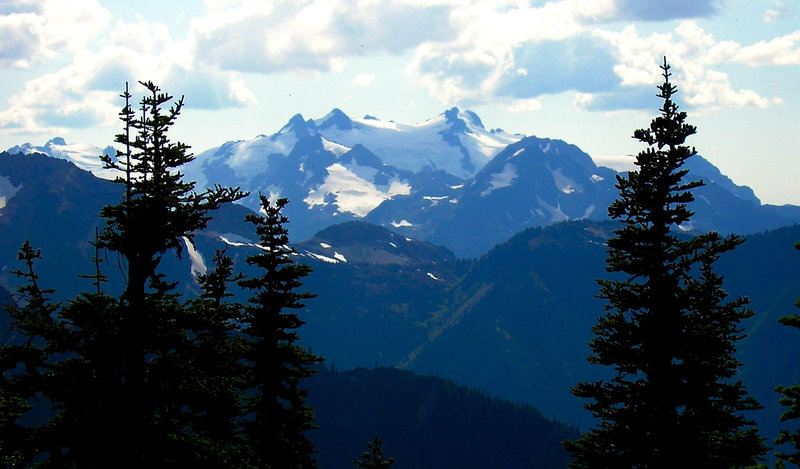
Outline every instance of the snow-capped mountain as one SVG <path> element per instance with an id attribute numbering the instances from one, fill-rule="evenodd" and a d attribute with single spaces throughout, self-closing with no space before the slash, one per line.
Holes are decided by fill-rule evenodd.
<path id="1" fill-rule="evenodd" d="M 337 108 L 321 119 L 313 121 L 320 133 L 327 139 L 349 147 L 359 143 L 367 147 L 389 165 L 416 173 L 426 170 L 442 170 L 449 174 L 464 179 L 472 176 L 506 146 L 519 140 L 522 136 L 509 134 L 499 129 L 486 130 L 478 116 L 470 111 L 462 111 L 454 107 L 436 117 L 417 124 L 409 125 L 382 121 L 370 116 L 360 119 L 351 119 Z"/>
<path id="2" fill-rule="evenodd" d="M 116 152 L 113 146 L 108 146 L 101 148 L 90 144 L 80 143 L 68 143 L 61 137 L 55 137 L 41 146 L 35 146 L 30 143 L 26 143 L 22 145 L 16 145 L 6 150 L 10 154 L 15 154 L 20 153 L 24 154 L 41 153 L 56 158 L 70 161 L 80 168 L 90 172 L 97 177 L 108 179 L 112 179 L 117 175 L 115 171 L 103 169 L 103 165 L 99 158 L 102 154 L 114 156 Z"/>
<path id="3" fill-rule="evenodd" d="M 476 114 L 452 108 L 435 118 L 419 124 L 409 125 L 387 122 L 368 116 L 363 119 L 352 119 L 336 108 L 321 119 L 305 119 L 299 114 L 292 117 L 287 124 L 271 136 L 261 135 L 252 140 L 231 142 L 198 154 L 195 161 L 184 168 L 186 175 L 203 188 L 214 183 L 239 186 L 251 192 L 251 197 L 242 202 L 253 210 L 258 208 L 257 193 L 278 197 L 288 197 L 292 202 L 286 211 L 292 221 L 291 231 L 294 236 L 305 238 L 330 224 L 363 218 L 384 201 L 418 192 L 433 192 L 455 185 L 479 171 L 496 153 L 523 136 L 507 134 L 501 130 L 486 130 Z"/>
<path id="4" fill-rule="evenodd" d="M 360 219 L 398 231 L 406 236 L 443 245 L 461 256 L 478 256 L 525 228 L 569 220 L 607 218 L 607 205 L 617 197 L 615 170 L 597 166 L 590 156 L 575 146 L 559 140 L 512 135 L 499 130 L 486 130 L 477 114 L 453 108 L 432 119 L 411 126 L 369 117 L 352 119 L 336 108 L 320 119 L 306 119 L 297 113 L 276 133 L 224 144 L 196 155 L 196 160 L 182 168 L 188 179 L 196 181 L 198 190 L 216 184 L 241 187 L 252 195 L 241 202 L 250 209 L 258 210 L 258 193 L 291 200 L 284 212 L 291 221 L 289 227 L 291 239 L 305 239 L 331 225 Z M 750 188 L 737 185 L 706 160 L 697 155 L 688 161 L 689 178 L 703 179 L 707 185 L 696 190 L 692 224 L 680 227 L 687 231 L 710 231 L 750 233 L 796 223 L 800 218 L 800 207 L 763 206 Z M 40 148 L 27 144 L 9 149 L 10 153 L 40 152 L 74 162 L 80 167 L 104 178 L 97 155 L 114 150 L 68 143 L 56 138 Z M 0 183 L 0 192 L 10 193 L 14 188 Z"/>

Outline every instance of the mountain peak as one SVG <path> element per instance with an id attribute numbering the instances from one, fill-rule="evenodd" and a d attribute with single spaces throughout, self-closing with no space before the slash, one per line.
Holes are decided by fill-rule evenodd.
<path id="1" fill-rule="evenodd" d="M 318 125 L 318 130 L 324 130 L 331 127 L 334 127 L 340 130 L 348 130 L 352 129 L 352 121 L 347 115 L 338 108 L 335 108 L 321 119 Z"/>
<path id="2" fill-rule="evenodd" d="M 477 114 L 469 110 L 465 110 L 462 114 L 464 118 L 468 120 L 470 124 L 481 129 L 485 129 L 481 120 Z"/>
<path id="3" fill-rule="evenodd" d="M 469 132 L 469 129 L 465 121 L 459 117 L 460 111 L 456 106 L 450 109 L 445 111 L 443 115 L 444 115 L 446 121 L 449 125 L 450 131 L 455 132 Z"/>
<path id="4" fill-rule="evenodd" d="M 453 107 L 443 113 L 445 120 L 449 125 L 452 132 L 470 132 L 474 129 L 486 130 L 481 120 L 477 114 L 469 110 L 462 111 L 457 107 Z"/>
<path id="5" fill-rule="evenodd" d="M 300 113 L 293 116 L 276 135 L 292 132 L 298 140 L 317 133 L 316 126 L 312 120 L 306 121 Z M 276 137 L 273 134 L 273 139 Z"/>

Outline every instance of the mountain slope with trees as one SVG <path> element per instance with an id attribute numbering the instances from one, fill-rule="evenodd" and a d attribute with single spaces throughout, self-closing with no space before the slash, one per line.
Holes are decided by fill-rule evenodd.
<path id="1" fill-rule="evenodd" d="M 567 454 L 559 446 L 559 441 L 577 436 L 576 430 L 556 421 L 547 419 L 532 407 L 503 401 L 487 396 L 485 392 L 468 389 L 434 376 L 422 376 L 391 368 L 378 368 L 373 370 L 359 369 L 338 372 L 322 370 L 309 380 L 309 401 L 316 409 L 316 423 L 319 427 L 310 434 L 319 452 L 320 467 L 327 469 L 352 468 L 352 460 L 375 435 L 381 436 L 385 453 L 397 460 L 395 468 L 518 468 L 523 467 L 548 468 L 564 468 L 567 462 Z"/>

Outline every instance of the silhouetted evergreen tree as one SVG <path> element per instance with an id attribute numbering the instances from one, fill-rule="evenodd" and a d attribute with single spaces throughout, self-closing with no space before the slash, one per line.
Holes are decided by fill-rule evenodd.
<path id="1" fill-rule="evenodd" d="M 775 452 L 777 460 L 776 466 L 780 469 L 786 468 L 785 463 L 789 463 L 800 466 L 800 429 L 791 430 L 783 429 L 775 441 L 775 445 L 781 445 L 788 444 L 792 446 L 793 452 L 789 454 L 779 450 Z M 779 401 L 783 405 L 789 408 L 780 415 L 780 422 L 795 421 L 800 418 L 800 384 L 795 383 L 788 387 L 780 385 L 776 387 L 775 391 L 781 395 Z M 796 314 L 785 315 L 779 318 L 780 323 L 784 325 L 794 327 L 800 329 L 800 316 Z M 800 243 L 796 243 L 795 248 L 800 249 Z M 795 304 L 800 308 L 800 299 Z"/>
<path id="2" fill-rule="evenodd" d="M 50 352 L 43 337 L 49 336 L 57 326 L 52 316 L 57 306 L 50 302 L 49 296 L 53 291 L 39 287 L 39 279 L 34 268 L 35 261 L 41 258 L 40 250 L 33 248 L 27 240 L 18 252 L 18 260 L 25 262 L 25 269 L 11 272 L 25 281 L 17 288 L 16 303 L 8 307 L 13 333 L 0 349 L 0 434 L 0 462 L 7 467 L 23 466 L 31 463 L 39 451 L 38 439 L 47 430 L 20 423 L 21 419 L 32 410 L 33 405 L 42 389 L 44 377 L 48 373 Z"/>
<path id="3" fill-rule="evenodd" d="M 124 184 L 125 192 L 119 204 L 105 207 L 101 212 L 107 223 L 95 244 L 95 274 L 86 276 L 93 279 L 94 293 L 85 293 L 63 306 L 49 304 L 46 291 L 39 288 L 32 261 L 40 255 L 26 243 L 19 254 L 28 269 L 18 273 L 28 281 L 18 292 L 23 302 L 11 311 L 15 333 L 24 340 L 3 347 L 0 357 L 3 372 L 0 405 L 6 410 L 0 424 L 10 431 L 0 445 L 0 453 L 5 461 L 29 463 L 34 459 L 44 467 L 162 467 L 166 466 L 219 467 L 233 465 L 236 440 L 228 438 L 239 415 L 240 372 L 232 364 L 242 356 L 232 337 L 234 313 L 221 303 L 225 283 L 232 281 L 230 264 L 219 258 L 215 270 L 199 282 L 207 295 L 188 307 L 173 290 L 175 284 L 156 272 L 162 256 L 169 251 L 181 252 L 181 243 L 191 243 L 195 232 L 207 226 L 209 211 L 244 196 L 238 189 L 216 187 L 197 195 L 193 183 L 183 181 L 178 167 L 192 160 L 187 145 L 170 143 L 166 133 L 181 111 L 183 99 L 165 111 L 172 98 L 150 82 L 143 83 L 148 93 L 141 101 L 141 117 L 136 117 L 129 104 L 130 93 L 123 93 L 126 103 L 120 115 L 126 129 L 115 140 L 126 148 L 114 158 L 101 156 L 107 167 L 117 169 L 124 174 L 115 181 Z M 127 286 L 119 299 L 102 293 L 98 248 L 118 253 L 124 264 Z M 42 415 L 26 417 L 31 406 Z M 19 423 L 27 418 L 29 429 Z"/>
<path id="4" fill-rule="evenodd" d="M 685 182 L 684 162 L 697 152 L 683 143 L 696 131 L 672 99 L 676 89 L 670 81 L 670 68 L 665 59 L 662 67 L 664 80 L 658 96 L 663 99 L 660 116 L 655 118 L 648 129 L 635 130 L 634 137 L 649 146 L 636 157 L 637 170 L 616 178 L 620 197 L 608 207 L 610 217 L 623 223 L 608 242 L 607 271 L 621 274 L 621 280 L 602 280 L 600 297 L 607 301 L 606 313 L 594 327 L 589 362 L 615 368 L 616 376 L 604 381 L 578 383 L 571 392 L 577 396 L 592 401 L 584 405 L 600 422 L 577 441 L 564 443 L 573 456 L 572 468 L 667 468 L 684 467 L 729 468 L 755 465 L 765 451 L 761 437 L 743 413 L 760 407 L 747 393 L 742 383 L 734 379 L 740 365 L 734 357 L 735 343 L 743 337 L 740 321 L 752 315 L 745 299 L 726 300 L 721 277 L 713 272 L 713 264 L 720 254 L 732 249 L 744 240 L 736 236 L 722 237 L 713 232 L 686 239 L 676 234 L 678 227 L 687 224 L 693 214 L 686 205 L 694 200 L 691 190 L 702 185 L 701 181 Z"/>
<path id="5" fill-rule="evenodd" d="M 383 451 L 381 438 L 376 435 L 371 443 L 369 441 L 367 451 L 363 452 L 360 457 L 353 460 L 354 463 L 357 467 L 365 469 L 387 469 L 394 465 L 397 462 L 392 458 L 386 458 Z"/>
<path id="6" fill-rule="evenodd" d="M 183 386 L 191 371 L 173 359 L 189 346 L 186 334 L 188 318 L 177 297 L 169 293 L 175 285 L 164 281 L 156 272 L 163 254 L 172 249 L 181 255 L 183 242 L 192 242 L 195 231 L 203 229 L 210 218 L 207 212 L 244 196 L 238 189 L 217 187 L 199 194 L 194 191 L 194 183 L 183 180 L 179 168 L 193 159 L 186 144 L 170 142 L 167 131 L 175 122 L 183 107 L 183 97 L 165 110 L 173 98 L 150 82 L 142 83 L 147 91 L 141 102 L 141 117 L 136 117 L 128 102 L 129 94 L 125 92 L 126 104 L 120 115 L 125 125 L 125 133 L 117 135 L 116 142 L 125 146 L 125 152 L 118 152 L 116 160 L 104 156 L 106 167 L 120 170 L 124 176 L 117 179 L 127 190 L 120 204 L 105 207 L 100 213 L 107 221 L 100 238 L 100 246 L 122 255 L 126 262 L 126 288 L 120 299 L 121 331 L 119 342 L 123 357 L 121 367 L 125 378 L 121 393 L 126 404 L 120 413 L 134 439 L 122 453 L 149 459 L 151 455 L 163 462 L 159 449 L 175 454 L 176 447 L 187 447 L 187 436 Z"/>
<path id="7" fill-rule="evenodd" d="M 314 374 L 313 365 L 322 360 L 298 345 L 299 336 L 296 330 L 304 324 L 294 311 L 303 307 L 302 301 L 314 297 L 311 293 L 295 291 L 302 286 L 300 280 L 311 271 L 307 265 L 294 263 L 291 257 L 294 252 L 288 245 L 287 219 L 281 212 L 288 199 L 278 199 L 273 205 L 266 196 L 260 195 L 263 215 L 250 214 L 245 219 L 254 225 L 262 252 L 247 258 L 247 263 L 260 268 L 261 276 L 240 280 L 239 285 L 253 291 L 242 319 L 246 350 L 248 399 L 246 408 L 248 417 L 244 422 L 245 433 L 255 458 L 254 465 L 278 468 L 308 468 L 316 466 L 313 447 L 305 433 L 312 428 L 313 409 L 305 403 L 307 392 L 299 386 L 303 379 Z"/>
<path id="8" fill-rule="evenodd" d="M 234 274 L 232 259 L 223 251 L 217 250 L 213 259 L 214 269 L 198 277 L 198 281 L 202 290 L 200 297 L 187 303 L 188 323 L 191 334 L 191 347 L 184 358 L 187 369 L 195 370 L 186 386 L 189 391 L 188 407 L 192 417 L 192 429 L 197 435 L 198 453 L 209 467 L 245 467 L 249 458 L 241 424 L 244 411 L 245 367 L 241 360 L 245 354 L 244 341 L 239 332 L 242 304 L 225 302 L 231 295 L 229 285 L 245 277 L 241 274 Z"/>

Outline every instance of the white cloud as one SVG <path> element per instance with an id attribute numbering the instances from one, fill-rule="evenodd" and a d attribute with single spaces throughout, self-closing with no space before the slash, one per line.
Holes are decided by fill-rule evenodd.
<path id="1" fill-rule="evenodd" d="M 354 77 L 353 82 L 354 85 L 359 86 L 367 87 L 371 85 L 374 81 L 376 77 L 372 74 L 359 73 Z"/>
<path id="2" fill-rule="evenodd" d="M 111 14 L 94 0 L 76 0 L 68 2 L 56 0 L 43 0 L 34 2 L 12 2 L 0 10 L 0 35 L 3 39 L 0 49 L 0 66 L 7 66 L 19 68 L 29 68 L 35 63 L 68 52 L 74 52 L 79 50 L 106 28 Z"/>
<path id="3" fill-rule="evenodd" d="M 763 96 L 753 90 L 735 88 L 726 73 L 717 70 L 718 66 L 731 62 L 756 64 L 756 57 L 776 57 L 778 50 L 783 55 L 795 46 L 798 39 L 792 35 L 772 42 L 746 47 L 732 41 L 718 41 L 693 21 L 686 21 L 679 24 L 673 33 L 660 33 L 642 37 L 634 26 L 628 26 L 620 32 L 598 30 L 594 32 L 595 37 L 606 41 L 614 47 L 618 64 L 613 68 L 621 80 L 622 89 L 618 92 L 624 92 L 624 88 L 632 88 L 645 85 L 652 86 L 660 81 L 661 72 L 658 67 L 666 56 L 672 66 L 673 80 L 679 84 L 684 101 L 702 110 L 713 110 L 730 106 L 748 106 L 767 107 L 775 100 Z M 597 101 L 583 96 L 580 101 L 585 105 L 597 105 Z M 613 96 L 604 96 L 602 101 L 606 104 L 613 100 Z M 619 99 L 620 104 L 625 104 L 625 99 Z"/>
<path id="4" fill-rule="evenodd" d="M 243 73 L 269 74 L 293 71 L 313 75 L 346 69 L 350 57 L 410 54 L 413 58 L 405 69 L 410 80 L 447 105 L 495 103 L 514 113 L 541 109 L 540 96 L 572 91 L 577 107 L 596 110 L 635 109 L 652 103 L 653 85 L 659 82 L 661 57 L 668 56 L 685 102 L 699 108 L 712 110 L 728 106 L 770 106 L 775 100 L 756 90 L 740 89 L 718 66 L 733 63 L 749 66 L 800 64 L 800 31 L 750 45 L 718 40 L 693 21 L 684 21 L 671 31 L 643 35 L 634 26 L 620 27 L 619 19 L 658 21 L 677 18 L 712 16 L 719 10 L 714 0 L 676 0 L 668 10 L 657 0 L 557 0 L 532 4 L 516 0 L 272 0 L 204 0 L 207 10 L 191 21 L 188 36 L 175 39 L 165 24 L 110 19 L 110 12 L 100 7 L 97 0 L 6 0 L 0 7 L 0 35 L 7 39 L 0 43 L 0 66 L 23 68 L 36 66 L 48 57 L 73 58 L 69 65 L 32 81 L 9 99 L 9 106 L 0 113 L 0 126 L 42 131 L 57 126 L 99 125 L 115 119 L 120 104 L 117 96 L 125 81 L 152 80 L 171 93 L 187 95 L 187 106 L 212 109 L 252 104 L 257 97 L 245 86 Z M 352 85 L 369 86 L 375 83 L 373 72 L 354 75 Z M 771 9 L 780 13 L 786 6 L 775 1 Z"/>
<path id="5" fill-rule="evenodd" d="M 774 8 L 770 8 L 765 11 L 762 16 L 762 20 L 769 23 L 777 21 L 783 18 L 788 10 L 786 4 L 783 2 L 776 1 L 772 3 Z"/>
<path id="6" fill-rule="evenodd" d="M 228 70 L 272 73 L 286 70 L 325 71 L 335 69 L 345 56 L 357 56 L 381 53 L 401 53 L 427 40 L 440 40 L 455 35 L 449 20 L 450 7 L 441 4 L 417 5 L 402 1 L 305 0 L 293 2 L 283 2 L 276 6 L 263 2 L 215 2 L 206 3 L 215 9 L 203 17 L 192 21 L 190 40 L 194 46 L 195 53 L 201 62 Z"/>
<path id="7" fill-rule="evenodd" d="M 733 56 L 734 61 L 740 63 L 753 66 L 776 65 L 796 65 L 800 64 L 800 30 L 795 32 L 779 37 L 769 41 L 760 41 L 756 44 L 738 49 Z"/>
<path id="8" fill-rule="evenodd" d="M 519 112 L 529 112 L 541 110 L 542 106 L 541 102 L 536 99 L 530 98 L 528 99 L 520 99 L 510 100 L 502 104 L 501 103 L 501 107 L 507 111 L 516 113 Z"/>
<path id="9" fill-rule="evenodd" d="M 63 128 L 113 125 L 122 106 L 118 96 L 126 82 L 130 82 L 132 91 L 138 87 L 137 80 L 153 81 L 165 91 L 177 95 L 188 95 L 186 106 L 211 109 L 245 105 L 255 101 L 254 95 L 234 76 L 206 66 L 194 64 L 185 42 L 174 41 L 164 25 L 144 22 L 126 23 L 119 20 L 105 43 L 96 50 L 83 50 L 74 55 L 73 62 L 56 71 L 43 75 L 28 82 L 23 89 L 10 97 L 7 106 L 0 114 L 0 127 L 33 133 L 57 133 Z"/>

